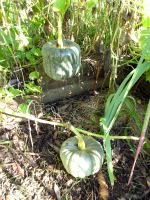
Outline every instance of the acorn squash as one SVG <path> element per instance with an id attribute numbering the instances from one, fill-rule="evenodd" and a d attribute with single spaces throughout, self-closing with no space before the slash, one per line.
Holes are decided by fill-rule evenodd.
<path id="1" fill-rule="evenodd" d="M 66 140 L 62 145 L 60 151 L 60 157 L 65 168 L 68 173 L 75 177 L 83 178 L 90 175 L 94 174 L 99 171 L 103 163 L 104 155 L 103 149 L 100 143 L 91 137 L 87 136 L 82 136 L 83 139 L 85 143 L 85 148 L 83 149 L 79 149 L 78 145 L 78 141 L 77 137 L 72 137 Z"/>
<path id="2" fill-rule="evenodd" d="M 81 57 L 80 46 L 74 42 L 73 42 L 69 40 L 64 40 L 63 43 L 63 48 L 58 48 L 57 45 L 57 41 L 52 41 L 48 42 L 44 45 L 42 49 L 43 61 L 44 70 L 47 75 L 51 78 L 55 80 L 65 80 L 72 77 L 73 76 L 75 76 L 79 71 L 81 63 Z"/>

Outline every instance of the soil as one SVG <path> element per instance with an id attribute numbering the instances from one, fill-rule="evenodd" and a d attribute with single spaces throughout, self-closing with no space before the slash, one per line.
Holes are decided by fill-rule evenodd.
<path id="1" fill-rule="evenodd" d="M 76 179 L 66 172 L 59 157 L 59 148 L 64 140 L 73 135 L 71 132 L 69 132 L 63 128 L 51 126 L 47 124 L 34 123 L 36 122 L 27 120 L 23 120 L 14 124 L 11 120 L 11 126 L 1 125 L 0 136 L 0 200 L 56 200 L 97 200 L 104 199 L 102 193 L 100 197 L 99 189 L 98 174 L 82 179 Z M 109 195 L 108 200 L 150 200 L 150 158 L 148 150 L 143 149 L 137 162 L 132 181 L 130 185 L 127 185 L 129 176 L 133 162 L 135 150 L 138 144 L 136 141 L 112 140 L 113 162 L 116 180 L 113 188 L 111 188 L 108 177 L 107 171 L 106 160 L 104 163 L 102 169 L 102 173 L 105 179 L 108 189 Z M 75 127 L 79 127 L 92 132 L 99 132 L 99 117 L 104 115 L 105 90 L 101 94 L 95 95 L 85 95 L 64 100 L 58 103 L 49 105 L 40 105 L 40 109 L 35 105 L 35 111 L 39 110 L 38 117 L 48 120 L 71 122 Z M 113 135 L 124 135 L 127 131 L 129 135 L 138 135 L 133 120 L 126 116 L 122 116 L 117 121 L 111 133 Z M 137 100 L 141 115 L 143 118 L 145 110 L 144 103 L 139 99 Z M 1 142 L 6 140 L 8 143 Z M 102 139 L 98 141 L 102 143 Z M 7 121 L 9 117 L 7 116 Z"/>

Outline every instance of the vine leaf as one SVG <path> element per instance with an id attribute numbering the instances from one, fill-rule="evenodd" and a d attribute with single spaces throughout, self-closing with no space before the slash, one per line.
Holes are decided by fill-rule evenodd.
<path id="1" fill-rule="evenodd" d="M 70 0 L 53 0 L 52 4 L 53 2 L 53 10 L 56 12 L 60 12 L 58 13 L 64 14 L 67 10 L 70 5 Z"/>

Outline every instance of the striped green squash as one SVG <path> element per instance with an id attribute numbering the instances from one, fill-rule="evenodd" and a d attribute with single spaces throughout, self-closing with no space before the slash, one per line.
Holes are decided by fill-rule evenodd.
<path id="1" fill-rule="evenodd" d="M 78 73 L 81 65 L 81 57 L 80 46 L 74 42 L 73 42 L 69 40 L 64 40 L 63 43 L 64 47 L 62 48 L 58 48 L 57 45 L 57 41 L 52 41 L 48 42 L 44 45 L 42 49 L 43 63 L 44 70 L 47 75 L 51 78 L 55 80 L 65 80 L 74 76 Z"/>
<path id="2" fill-rule="evenodd" d="M 76 137 L 72 137 L 66 140 L 62 145 L 60 151 L 60 157 L 65 168 L 68 173 L 75 177 L 83 178 L 90 175 L 94 174 L 99 171 L 103 163 L 104 158 L 104 154 L 103 149 L 100 143 L 91 137 L 87 136 L 83 136 L 83 139 L 85 143 L 85 149 L 83 150 L 79 149 L 78 146 L 78 141 Z"/>

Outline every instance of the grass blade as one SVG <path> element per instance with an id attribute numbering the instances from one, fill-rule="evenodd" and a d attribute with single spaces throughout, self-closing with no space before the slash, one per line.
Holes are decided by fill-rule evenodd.
<path id="1" fill-rule="evenodd" d="M 128 186 L 131 182 L 131 178 L 132 179 L 135 166 L 137 160 L 143 146 L 144 141 L 146 132 L 150 118 L 150 99 L 149 101 L 146 113 L 144 120 L 143 126 L 141 134 L 140 139 L 136 153 L 133 164 L 130 175 L 128 182 Z"/>

